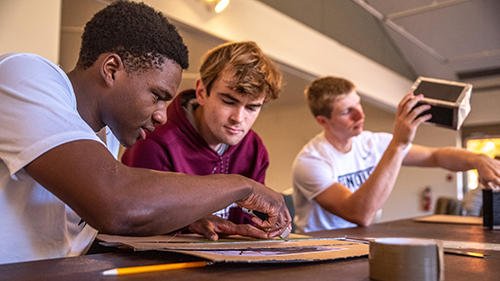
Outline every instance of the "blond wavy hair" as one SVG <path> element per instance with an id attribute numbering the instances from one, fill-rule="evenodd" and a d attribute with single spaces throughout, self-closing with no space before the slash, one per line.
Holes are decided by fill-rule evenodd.
<path id="1" fill-rule="evenodd" d="M 224 73 L 228 72 L 232 74 L 232 82 L 229 88 L 238 93 L 248 95 L 255 99 L 257 99 L 265 95 L 265 100 L 273 100 L 278 98 L 282 85 L 282 75 L 279 69 L 263 52 L 254 41 L 242 41 L 223 44 L 209 51 L 204 58 L 200 70 L 201 80 L 206 87 L 207 95 L 209 95 L 213 85 Z"/>

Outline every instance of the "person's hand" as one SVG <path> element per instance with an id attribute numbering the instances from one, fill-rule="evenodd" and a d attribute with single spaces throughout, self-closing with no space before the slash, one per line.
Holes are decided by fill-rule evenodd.
<path id="1" fill-rule="evenodd" d="M 478 154 L 477 159 L 476 170 L 477 168 L 480 183 L 482 183 L 486 189 L 498 189 L 500 186 L 500 161 L 489 157 L 483 154 Z"/>
<path id="2" fill-rule="evenodd" d="M 199 234 L 204 236 L 208 239 L 212 241 L 218 240 L 219 234 L 228 235 L 240 235 L 255 238 L 259 238 L 264 239 L 268 238 L 268 233 L 251 225 L 247 224 L 236 224 L 226 219 L 224 219 L 215 215 L 209 215 L 187 226 L 187 228 L 190 232 Z"/>
<path id="3" fill-rule="evenodd" d="M 254 186 L 252 192 L 245 198 L 236 202 L 240 207 L 242 207 L 268 214 L 268 219 L 263 221 L 257 217 L 251 218 L 257 227 L 267 232 L 267 238 L 271 238 L 279 235 L 284 232 L 287 228 L 291 228 L 291 217 L 285 203 L 282 195 L 263 185 L 256 182 L 254 182 Z"/>
<path id="4" fill-rule="evenodd" d="M 423 99 L 423 95 L 414 96 L 413 93 L 408 93 L 400 102 L 397 110 L 393 137 L 393 141 L 398 144 L 406 146 L 410 144 L 413 140 L 417 129 L 419 125 L 428 120 L 432 117 L 430 114 L 426 114 L 417 118 L 420 114 L 430 109 L 430 105 L 425 104 L 414 108 L 417 104 L 417 103 Z"/>

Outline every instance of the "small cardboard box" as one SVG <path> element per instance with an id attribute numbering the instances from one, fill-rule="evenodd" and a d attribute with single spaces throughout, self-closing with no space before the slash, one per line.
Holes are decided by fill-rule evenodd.
<path id="1" fill-rule="evenodd" d="M 434 125 L 451 129 L 459 130 L 464 121 L 471 109 L 470 100 L 472 89 L 472 84 L 450 81 L 439 79 L 423 77 L 420 77 L 413 83 L 412 90 L 415 95 L 423 94 L 424 98 L 417 106 L 424 104 L 431 104 L 431 109 L 423 113 L 422 115 L 430 113 L 433 117 L 426 122 Z"/>

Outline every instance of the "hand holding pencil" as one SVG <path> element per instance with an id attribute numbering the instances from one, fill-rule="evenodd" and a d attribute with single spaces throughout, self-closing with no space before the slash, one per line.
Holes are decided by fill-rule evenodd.
<path id="1" fill-rule="evenodd" d="M 245 199 L 237 201 L 236 202 L 240 207 L 259 212 L 267 215 L 267 219 L 263 220 L 257 217 L 253 217 L 253 221 L 257 227 L 268 233 L 267 238 L 272 238 L 282 234 L 290 228 L 292 219 L 287 208 L 282 195 L 261 184 L 256 184 L 253 190 Z"/>

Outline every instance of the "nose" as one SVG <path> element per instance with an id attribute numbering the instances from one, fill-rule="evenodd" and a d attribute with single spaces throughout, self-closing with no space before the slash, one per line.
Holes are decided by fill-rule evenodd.
<path id="1" fill-rule="evenodd" d="M 232 112 L 230 116 L 230 120 L 235 124 L 243 122 L 246 113 L 245 111 L 245 107 L 243 106 L 238 106 L 240 107 L 236 107 Z"/>
<path id="2" fill-rule="evenodd" d="M 167 117 L 167 108 L 164 102 L 163 105 L 154 112 L 152 117 L 153 121 L 153 123 L 163 125 L 166 123 Z"/>
<path id="3" fill-rule="evenodd" d="M 356 111 L 355 116 L 354 114 L 354 119 L 357 121 L 365 118 L 365 115 L 362 108 L 358 108 Z"/>

